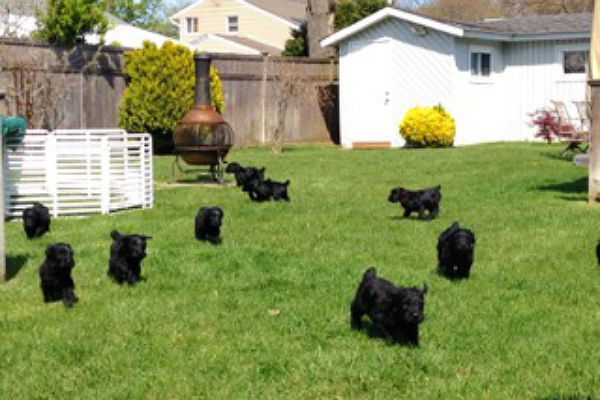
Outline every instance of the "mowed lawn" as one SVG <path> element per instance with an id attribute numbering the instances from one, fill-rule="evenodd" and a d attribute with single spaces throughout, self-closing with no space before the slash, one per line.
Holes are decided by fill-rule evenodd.
<path id="1" fill-rule="evenodd" d="M 291 203 L 253 203 L 235 186 L 168 185 L 172 157 L 155 157 L 155 208 L 87 218 L 60 218 L 52 221 L 52 232 L 38 240 L 26 241 L 20 221 L 6 223 L 7 249 L 11 279 L 0 287 L 0 392 L 3 399 L 185 399 L 584 399 L 600 397 L 600 271 L 593 252 L 600 234 L 600 208 L 586 204 L 587 170 L 559 158 L 563 147 L 540 144 L 494 144 L 443 150 L 346 151 L 333 147 L 290 147 L 279 157 L 264 149 L 234 149 L 227 159 L 267 168 L 267 176 L 277 180 L 291 179 Z M 403 286 L 429 284 L 420 348 L 396 347 L 349 328 L 349 306 L 366 266 L 376 266 L 380 275 Z M 75 250 L 76 267 L 73 272 L 79 303 L 67 310 L 61 303 L 43 304 L 37 272 L 48 243 L 68 241 Z M 436 245 L 438 234 L 456 220 L 474 231 L 477 238 L 475 261 L 469 281 L 451 282 L 437 275 Z M 142 273 L 148 279 L 135 287 L 119 286 L 106 277 L 111 230 L 152 235 Z M 442 208 L 439 218 L 431 222 L 401 219 L 401 207 L 386 200 L 392 186 L 418 188 L 442 184 Z M 217 204 L 224 209 L 223 243 L 219 247 L 195 241 L 192 224 L 197 208 Z"/>

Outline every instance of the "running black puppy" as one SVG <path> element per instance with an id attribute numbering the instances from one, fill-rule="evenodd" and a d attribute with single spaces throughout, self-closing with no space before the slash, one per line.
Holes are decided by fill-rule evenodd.
<path id="1" fill-rule="evenodd" d="M 438 252 L 439 270 L 440 273 L 450 278 L 468 278 L 473 263 L 474 257 L 475 236 L 471 230 L 460 228 L 459 223 L 455 221 L 451 226 L 440 234 L 437 247 Z"/>
<path id="2" fill-rule="evenodd" d="M 255 179 L 248 183 L 248 194 L 251 200 L 258 202 L 268 201 L 272 198 L 276 201 L 283 200 L 289 202 L 290 198 L 287 191 L 290 181 L 288 180 L 282 183 L 270 179 L 264 180 Z"/>
<path id="3" fill-rule="evenodd" d="M 406 218 L 410 217 L 411 213 L 417 211 L 419 214 L 419 219 L 426 220 L 432 220 L 439 214 L 439 205 L 441 198 L 441 185 L 434 187 L 415 191 L 411 191 L 401 187 L 398 187 L 391 190 L 388 200 L 393 203 L 399 202 L 404 209 L 404 217 Z M 428 210 L 428 215 L 425 215 L 425 210 Z"/>
<path id="4" fill-rule="evenodd" d="M 74 293 L 75 286 L 71 276 L 71 271 L 75 264 L 73 256 L 73 251 L 70 245 L 65 243 L 56 243 L 48 246 L 45 252 L 46 257 L 39 269 L 40 282 L 45 302 L 52 302 L 62 300 L 65 306 L 70 307 L 79 300 Z"/>
<path id="5" fill-rule="evenodd" d="M 141 278 L 141 262 L 146 256 L 146 240 L 152 237 L 137 234 L 129 235 L 123 235 L 114 229 L 110 234 L 113 240 L 110 253 L 109 268 L 107 274 L 120 284 L 126 281 L 131 285 L 136 284 Z"/>
<path id="6" fill-rule="evenodd" d="M 22 215 L 23 224 L 26 235 L 30 239 L 41 236 L 46 232 L 50 231 L 50 227 L 51 217 L 48 208 L 37 202 L 34 202 L 32 206 L 23 210 Z"/>
<path id="7" fill-rule="evenodd" d="M 224 215 L 224 213 L 220 207 L 201 207 L 198 211 L 195 217 L 195 236 L 197 240 L 207 240 L 214 244 L 218 244 L 221 242 L 220 233 L 220 229 Z"/>
<path id="8" fill-rule="evenodd" d="M 236 185 L 244 188 L 247 183 L 251 180 L 256 178 L 259 179 L 264 179 L 264 173 L 266 169 L 264 167 L 260 169 L 253 167 L 244 167 L 236 162 L 232 162 L 226 167 L 225 172 L 229 173 L 233 173 L 236 181 Z"/>
<path id="9" fill-rule="evenodd" d="M 427 284 L 421 289 L 414 287 L 407 288 L 397 287 L 387 280 L 377 277 L 375 267 L 370 267 L 365 272 L 354 299 L 351 304 L 351 329 L 362 329 L 362 316 L 366 314 L 370 317 L 374 329 L 386 339 L 391 342 L 400 342 L 415 346 L 419 346 L 419 325 L 424 319 L 424 296 L 428 289 Z"/>

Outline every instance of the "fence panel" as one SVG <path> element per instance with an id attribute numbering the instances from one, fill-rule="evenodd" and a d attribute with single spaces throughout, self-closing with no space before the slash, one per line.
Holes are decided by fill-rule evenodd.
<path id="1" fill-rule="evenodd" d="M 122 130 L 89 129 L 85 130 L 58 130 L 50 132 L 39 130 L 29 130 L 20 143 L 16 140 L 8 141 L 4 147 L 5 199 L 5 209 L 10 216 L 17 217 L 21 215 L 23 208 L 30 206 L 32 202 L 36 201 L 46 205 L 54 216 L 65 215 L 85 215 L 97 213 L 108 213 L 136 207 L 151 208 L 153 204 L 152 147 L 151 135 L 146 134 L 129 134 Z"/>

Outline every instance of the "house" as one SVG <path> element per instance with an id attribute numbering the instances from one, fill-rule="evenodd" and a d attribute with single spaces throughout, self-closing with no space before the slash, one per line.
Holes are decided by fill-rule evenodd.
<path id="1" fill-rule="evenodd" d="M 9 3 L 10 7 L 0 8 L 0 37 L 26 38 L 31 36 L 32 32 L 37 29 L 37 20 L 35 16 L 35 7 L 41 5 L 41 0 L 36 0 L 19 2 L 13 0 L 14 5 Z M 109 28 L 102 39 L 105 44 L 115 44 L 127 48 L 141 48 L 144 41 L 151 41 L 159 47 L 165 42 L 169 41 L 190 47 L 187 43 L 182 43 L 175 39 L 153 32 L 139 28 L 125 22 L 111 14 L 105 13 L 109 23 Z M 89 34 L 84 36 L 87 44 L 99 44 L 101 40 L 100 36 L 95 34 Z"/>
<path id="2" fill-rule="evenodd" d="M 320 41 L 322 46 L 337 46 L 339 50 L 341 145 L 348 148 L 366 146 L 403 146 L 404 142 L 397 131 L 407 109 L 417 106 L 442 104 L 455 119 L 457 130 L 455 140 L 457 145 L 497 141 L 534 140 L 535 128 L 529 125 L 531 111 L 550 105 L 550 100 L 561 100 L 567 103 L 585 99 L 587 61 L 589 56 L 592 14 L 543 15 L 508 19 L 497 19 L 474 23 L 464 23 L 430 18 L 393 8 L 385 8 Z"/>
<path id="3" fill-rule="evenodd" d="M 291 37 L 291 30 L 299 30 L 301 25 L 305 18 L 305 2 L 298 0 L 199 0 L 171 16 L 171 21 L 179 27 L 179 35 L 180 41 L 188 43 L 195 49 L 216 53 L 260 54 L 265 52 L 276 55 L 284 49 L 285 41 Z"/>

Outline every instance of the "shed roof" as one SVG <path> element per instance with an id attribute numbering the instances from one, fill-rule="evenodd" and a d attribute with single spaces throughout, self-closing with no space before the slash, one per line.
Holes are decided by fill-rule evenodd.
<path id="1" fill-rule="evenodd" d="M 446 33 L 453 36 L 505 41 L 541 40 L 579 38 L 591 38 L 592 13 L 570 14 L 541 15 L 513 18 L 487 20 L 479 22 L 465 22 L 434 18 L 403 10 L 387 7 L 325 38 L 321 42 L 322 47 L 334 45 L 384 20 L 391 18 L 402 20 Z"/>

